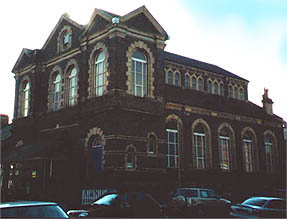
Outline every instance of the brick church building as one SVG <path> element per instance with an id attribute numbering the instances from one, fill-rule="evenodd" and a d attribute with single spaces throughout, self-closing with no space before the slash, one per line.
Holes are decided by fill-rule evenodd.
<path id="1" fill-rule="evenodd" d="M 106 189 L 130 188 L 166 192 L 178 186 L 201 186 L 213 188 L 222 192 L 249 192 L 286 187 L 286 148 L 283 142 L 283 120 L 272 112 L 272 101 L 268 96 L 268 90 L 264 91 L 262 108 L 248 101 L 248 80 L 217 66 L 168 52 L 164 50 L 169 35 L 144 6 L 122 16 L 95 9 L 88 25 L 79 25 L 65 14 L 61 17 L 42 48 L 38 50 L 23 49 L 12 71 L 16 80 L 14 117 L 10 136 L 2 141 L 1 149 L 2 191 L 2 200 L 27 198 L 83 203 L 83 199 L 93 199 L 96 192 Z"/>

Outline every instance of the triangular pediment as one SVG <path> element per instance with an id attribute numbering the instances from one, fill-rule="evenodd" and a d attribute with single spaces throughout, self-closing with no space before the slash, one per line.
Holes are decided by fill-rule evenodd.
<path id="1" fill-rule="evenodd" d="M 168 34 L 166 32 L 162 27 L 152 15 L 146 8 L 147 7 L 143 6 L 135 10 L 120 18 L 120 23 L 125 25 L 129 28 L 135 29 L 140 31 L 146 33 L 154 34 L 160 36 L 165 40 L 169 39 L 168 38 Z"/>
<path id="2" fill-rule="evenodd" d="M 21 53 L 18 58 L 17 61 L 14 66 L 12 70 L 13 73 L 15 73 L 21 69 L 27 66 L 28 66 L 33 63 L 34 57 L 36 51 L 35 50 L 31 50 L 27 49 L 23 48 L 25 49 L 22 49 Z"/>
<path id="3" fill-rule="evenodd" d="M 58 22 L 49 36 L 41 50 L 45 50 L 48 46 L 49 48 L 49 44 L 51 44 L 53 40 L 54 39 L 58 37 L 58 33 L 64 25 L 68 25 L 81 32 L 84 28 L 85 27 L 77 23 L 71 19 L 70 20 L 68 13 L 67 15 L 66 13 L 62 15 Z"/>
<path id="4" fill-rule="evenodd" d="M 94 9 L 94 11 L 88 24 L 86 27 L 85 32 L 84 30 L 83 35 L 85 35 L 98 32 L 105 29 L 108 26 L 112 24 L 112 18 L 115 17 L 119 17 L 119 16 L 109 12 L 99 9 Z"/>

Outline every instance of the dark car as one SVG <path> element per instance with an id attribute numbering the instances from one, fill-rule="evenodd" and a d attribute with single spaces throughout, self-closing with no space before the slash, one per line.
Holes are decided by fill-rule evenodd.
<path id="1" fill-rule="evenodd" d="M 14 202 L 0 203 L 0 212 L 1 218 L 50 218 L 54 217 L 59 218 L 69 218 L 69 217 L 61 207 L 56 203 L 50 202 L 28 201 L 16 201 L 18 202 Z"/>
<path id="2" fill-rule="evenodd" d="M 129 218 L 149 218 L 162 217 L 163 215 L 162 205 L 150 195 L 146 193 L 136 192 L 123 192 L 119 193 L 113 193 L 107 194 L 101 197 L 91 204 L 87 210 L 69 210 L 67 214 L 71 217 L 106 217 L 110 218 L 119 217 L 124 218 L 122 217 Z"/>
<path id="3" fill-rule="evenodd" d="M 179 205 L 180 211 L 178 211 L 180 217 L 225 217 L 229 215 L 230 207 L 231 203 L 228 199 L 220 198 L 219 196 L 214 190 L 205 188 L 178 188 L 173 196 L 173 200 L 174 206 L 179 206 L 175 203 L 181 203 Z"/>
<path id="4" fill-rule="evenodd" d="M 259 217 L 280 218 L 286 218 L 286 200 L 282 199 L 283 198 L 269 197 L 253 197 L 244 201 L 240 204 L 238 204 L 231 206 L 231 210 L 230 215 L 232 217 Z"/>

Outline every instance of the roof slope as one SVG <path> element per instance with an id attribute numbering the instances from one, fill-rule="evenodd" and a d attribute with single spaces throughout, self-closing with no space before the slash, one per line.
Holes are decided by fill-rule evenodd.
<path id="1" fill-rule="evenodd" d="M 248 82 L 249 81 L 232 73 L 224 69 L 212 64 L 207 63 L 193 59 L 182 56 L 172 53 L 164 51 L 164 58 L 165 60 L 174 62 L 182 64 L 189 66 L 198 68 L 204 70 L 216 73 L 226 76 L 234 78 Z"/>

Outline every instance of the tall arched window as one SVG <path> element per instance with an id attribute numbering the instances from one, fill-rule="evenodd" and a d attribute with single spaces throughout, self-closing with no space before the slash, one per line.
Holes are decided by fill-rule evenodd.
<path id="1" fill-rule="evenodd" d="M 198 81 L 198 90 L 200 91 L 204 91 L 203 79 L 201 78 L 199 78 Z"/>
<path id="2" fill-rule="evenodd" d="M 29 82 L 26 82 L 25 87 L 24 85 L 23 96 L 23 115 L 24 117 L 28 116 L 29 110 L 30 93 L 30 86 Z"/>
<path id="3" fill-rule="evenodd" d="M 256 162 L 256 158 L 257 160 L 256 153 L 256 145 L 255 138 L 252 132 L 248 130 L 244 132 L 242 143 L 243 158 L 244 170 L 247 172 L 254 172 L 256 167 L 255 168 Z"/>
<path id="4" fill-rule="evenodd" d="M 156 138 L 152 133 L 148 138 L 148 154 L 156 154 Z"/>
<path id="5" fill-rule="evenodd" d="M 196 77 L 194 76 L 192 76 L 192 89 L 195 90 L 197 89 L 197 87 L 196 84 L 197 86 L 196 81 Z"/>
<path id="6" fill-rule="evenodd" d="M 208 93 L 212 93 L 212 83 L 209 79 L 207 83 Z"/>
<path id="7" fill-rule="evenodd" d="M 175 86 L 178 86 L 179 88 L 180 84 L 180 75 L 177 71 L 175 74 Z"/>
<path id="8" fill-rule="evenodd" d="M 169 120 L 166 126 L 167 142 L 167 167 L 170 168 L 178 168 L 179 164 L 179 157 L 180 143 L 178 126 L 178 122 L 176 119 L 172 119 L 170 120 Z"/>
<path id="9" fill-rule="evenodd" d="M 224 88 L 223 83 L 220 83 L 219 90 L 219 95 L 224 95 Z"/>
<path id="10" fill-rule="evenodd" d="M 128 147 L 127 151 L 125 152 L 127 153 L 126 156 L 126 168 L 129 169 L 134 169 L 135 167 L 135 162 L 136 164 L 135 157 L 135 149 L 132 147 Z"/>
<path id="11" fill-rule="evenodd" d="M 270 138 L 266 137 L 264 139 L 265 152 L 266 158 L 266 169 L 268 173 L 272 173 L 273 168 L 273 164 L 274 160 L 273 162 L 272 149 L 272 142 Z"/>
<path id="12" fill-rule="evenodd" d="M 98 135 L 94 136 L 93 135 L 91 142 L 91 148 L 92 164 L 95 170 L 95 172 L 98 172 L 102 170 L 102 140 L 100 136 Z"/>
<path id="13" fill-rule="evenodd" d="M 243 89 L 241 87 L 239 90 L 239 100 L 243 100 Z"/>
<path id="14" fill-rule="evenodd" d="M 73 67 L 70 73 L 69 78 L 69 95 L 68 102 L 69 106 L 73 106 L 76 102 L 77 94 L 77 69 L 74 67 Z"/>
<path id="15" fill-rule="evenodd" d="M 228 97 L 231 97 L 232 99 L 233 95 L 233 89 L 232 85 L 229 85 L 228 88 Z"/>
<path id="16" fill-rule="evenodd" d="M 167 76 L 167 80 L 168 84 L 173 85 L 173 73 L 170 71 L 168 71 Z"/>
<path id="17" fill-rule="evenodd" d="M 231 137 L 230 130 L 228 130 L 228 128 L 224 127 L 226 128 L 221 129 L 219 135 L 219 152 L 220 168 L 223 170 L 230 171 L 231 169 L 231 162 L 232 158 L 231 153 L 232 150 L 231 145 Z"/>
<path id="18" fill-rule="evenodd" d="M 57 73 L 54 78 L 53 85 L 53 110 L 55 111 L 59 109 L 60 108 L 61 90 L 61 77 L 60 73 Z"/>
<path id="19" fill-rule="evenodd" d="M 199 123 L 195 128 L 193 133 L 195 154 L 196 166 L 197 169 L 203 169 L 207 168 L 207 158 L 208 160 L 207 151 L 207 146 L 206 135 L 203 128 Z"/>
<path id="20" fill-rule="evenodd" d="M 104 91 L 105 85 L 105 55 L 103 51 L 102 51 L 96 56 L 95 61 L 95 81 L 95 95 L 98 96 L 102 96 Z"/>
<path id="21" fill-rule="evenodd" d="M 190 77 L 187 73 L 185 76 L 185 88 L 190 88 Z"/>
<path id="22" fill-rule="evenodd" d="M 238 99 L 238 88 L 236 87 L 234 87 L 234 98 L 237 99 Z"/>
<path id="23" fill-rule="evenodd" d="M 147 93 L 147 60 L 145 56 L 141 51 L 137 49 L 133 54 L 132 57 L 132 77 L 133 91 L 136 96 L 144 97 Z"/>
<path id="24" fill-rule="evenodd" d="M 218 94 L 218 83 L 216 82 L 214 82 L 213 91 L 214 94 Z"/>

